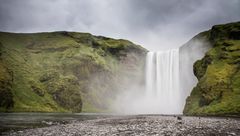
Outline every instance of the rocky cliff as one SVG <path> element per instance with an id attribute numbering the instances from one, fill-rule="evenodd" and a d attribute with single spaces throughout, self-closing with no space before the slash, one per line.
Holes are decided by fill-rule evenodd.
<path id="1" fill-rule="evenodd" d="M 0 32 L 0 111 L 18 112 L 27 111 L 52 112 L 87 112 L 110 111 L 109 107 L 119 91 L 123 91 L 127 82 L 130 80 L 138 82 L 141 84 L 141 80 L 137 81 L 133 79 L 142 79 L 142 73 L 145 57 L 146 50 L 138 45 L 133 44 L 129 41 L 120 39 L 118 40 L 100 36 L 96 36 L 86 33 L 64 32 L 38 33 L 30 34 L 10 33 Z"/>
<path id="2" fill-rule="evenodd" d="M 190 96 L 187 98 L 186 103 L 184 110 L 184 114 L 189 115 L 235 115 L 240 116 L 240 22 L 233 23 L 213 26 L 211 30 L 202 33 L 197 37 L 205 37 L 206 41 L 211 44 L 212 48 L 208 50 L 203 58 L 199 60 L 194 63 L 194 73 L 198 80 L 197 86 L 193 88 Z"/>
<path id="3" fill-rule="evenodd" d="M 180 61 L 179 65 L 180 69 L 180 86 L 181 96 L 183 99 L 184 100 L 188 97 L 192 90 L 193 86 L 195 86 L 196 85 L 198 81 L 193 71 L 193 66 L 196 61 L 204 57 L 205 53 L 211 48 L 211 45 L 208 40 L 207 34 L 206 33 L 208 32 L 202 32 L 194 37 L 189 41 L 187 43 L 180 47 L 179 51 L 179 57 Z M 185 101 L 183 101 L 181 105 L 182 105 L 182 110 L 183 110 L 185 105 Z"/>

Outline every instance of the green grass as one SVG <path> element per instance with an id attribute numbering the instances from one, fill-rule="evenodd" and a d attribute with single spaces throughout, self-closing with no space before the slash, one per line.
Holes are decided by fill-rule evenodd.
<path id="1" fill-rule="evenodd" d="M 105 94 L 113 94 L 115 90 L 113 81 L 116 82 L 117 74 L 121 72 L 124 64 L 121 61 L 121 57 L 123 58 L 130 53 L 134 53 L 134 57 L 140 65 L 140 67 L 136 65 L 136 69 L 141 69 L 143 65 L 143 58 L 146 52 L 145 49 L 126 40 L 120 40 L 96 36 L 86 33 L 64 32 L 41 33 L 27 34 L 20 34 L 0 32 L 0 63 L 3 67 L 0 71 L 0 79 L 5 84 L 0 84 L 0 87 L 8 83 L 7 87 L 1 89 L 0 93 L 2 92 L 9 96 L 10 99 L 5 100 L 11 102 L 11 98 L 14 102 L 14 106 L 6 108 L 6 102 L 0 105 L 0 111 L 6 111 L 19 112 L 23 111 L 50 112 L 81 112 L 82 110 L 85 112 L 96 112 L 109 110 L 107 107 L 113 96 Z M 12 81 L 9 73 L 12 73 Z M 13 96 L 11 97 L 11 92 Z"/>
<path id="2" fill-rule="evenodd" d="M 240 22 L 228 24 L 215 26 L 210 30 L 209 41 L 212 41 L 213 48 L 209 50 L 206 54 L 204 58 L 195 63 L 194 68 L 195 74 L 199 80 L 197 87 L 194 88 L 192 93 L 188 99 L 184 111 L 185 114 L 190 115 L 229 115 L 240 116 L 240 41 L 237 37 L 237 32 L 240 33 Z"/>

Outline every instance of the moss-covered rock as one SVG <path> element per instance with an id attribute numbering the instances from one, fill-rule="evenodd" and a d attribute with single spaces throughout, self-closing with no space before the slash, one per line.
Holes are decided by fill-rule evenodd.
<path id="1" fill-rule="evenodd" d="M 0 107 L 2 107 L 6 110 L 7 110 L 13 107 L 14 105 L 12 89 L 12 84 L 13 80 L 12 76 L 12 72 L 7 69 L 1 59 L 0 62 Z"/>
<path id="2" fill-rule="evenodd" d="M 64 32 L 39 33 L 29 34 L 21 34 L 0 32 L 0 111 L 30 111 L 53 112 L 71 111 L 74 112 L 90 112 L 105 111 L 109 110 L 110 102 L 115 98 L 120 84 L 124 87 L 123 78 L 127 76 L 141 78 L 141 71 L 143 67 L 146 50 L 140 46 L 136 45 L 129 41 L 120 39 L 119 40 L 100 36 L 94 36 L 88 33 Z M 132 69 L 126 69 L 130 67 Z"/>
<path id="3" fill-rule="evenodd" d="M 184 111 L 184 114 L 189 115 L 235 115 L 240 116 L 240 53 L 240 41 L 239 37 L 240 33 L 240 22 L 214 26 L 208 31 L 209 43 L 210 41 L 213 47 L 208 51 L 203 59 L 197 61 L 194 65 L 194 73 L 199 81 L 197 85 L 193 90 L 191 94 L 187 99 Z"/>

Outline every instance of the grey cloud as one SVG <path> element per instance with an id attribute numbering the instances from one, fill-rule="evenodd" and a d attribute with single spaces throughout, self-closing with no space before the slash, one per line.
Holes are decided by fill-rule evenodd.
<path id="1" fill-rule="evenodd" d="M 116 0 L 106 0 L 102 1 L 98 0 L 21 0 L 0 0 L 0 31 L 23 32 L 55 31 L 64 30 L 85 32 L 89 32 L 98 35 L 103 35 L 116 38 L 123 38 L 131 40 L 151 50 L 158 50 L 178 47 L 184 43 L 196 34 L 202 31 L 209 29 L 212 25 L 240 20 L 240 0 L 203 0 L 199 1 L 193 0 Z"/>

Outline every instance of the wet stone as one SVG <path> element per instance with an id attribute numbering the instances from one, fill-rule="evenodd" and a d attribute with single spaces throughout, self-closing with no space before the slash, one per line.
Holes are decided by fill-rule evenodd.
<path id="1" fill-rule="evenodd" d="M 172 116 L 159 116 L 143 115 L 135 116 L 113 116 L 105 118 L 89 120 L 81 121 L 74 121 L 67 124 L 55 124 L 51 126 L 43 128 L 27 129 L 20 131 L 12 131 L 1 134 L 3 135 L 18 136 L 47 135 L 52 136 L 77 135 L 110 136 L 128 135 L 133 136 L 142 136 L 146 135 L 155 136 L 159 135 L 170 136 L 191 136 L 195 135 L 202 136 L 226 136 L 236 136 L 240 135 L 240 119 L 229 118 L 226 120 L 225 118 L 203 117 L 200 118 L 196 117 L 189 117 L 181 116 L 180 118 Z"/>

